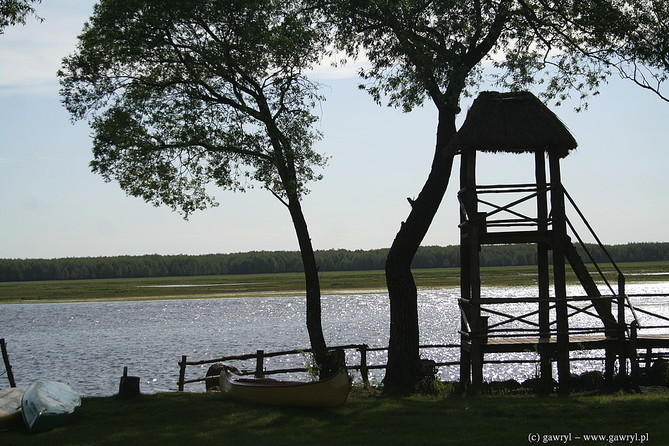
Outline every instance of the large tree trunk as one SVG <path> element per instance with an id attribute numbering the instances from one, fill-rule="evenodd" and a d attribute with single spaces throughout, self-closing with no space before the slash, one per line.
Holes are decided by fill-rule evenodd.
<path id="1" fill-rule="evenodd" d="M 417 383 L 423 378 L 419 350 L 419 334 L 417 290 L 411 270 L 411 264 L 416 252 L 428 230 L 444 196 L 449 180 L 455 154 L 447 144 L 455 133 L 455 110 L 440 110 L 435 153 L 430 174 L 418 198 L 411 202 L 412 208 L 407 220 L 403 223 L 390 249 L 386 262 L 385 270 L 390 302 L 390 334 L 387 369 L 384 381 L 384 391 L 392 393 L 404 393 L 412 391 Z"/>
<path id="2" fill-rule="evenodd" d="M 336 364 L 332 364 L 334 359 L 329 355 L 323 333 L 321 318 L 321 292 L 317 265 L 306 221 L 298 198 L 292 196 L 287 203 L 297 237 L 304 269 L 306 288 L 306 323 L 311 346 L 317 366 L 321 377 L 328 376 L 336 371 Z"/>

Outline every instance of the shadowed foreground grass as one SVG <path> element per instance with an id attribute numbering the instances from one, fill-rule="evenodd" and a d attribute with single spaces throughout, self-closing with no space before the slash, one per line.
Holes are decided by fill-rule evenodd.
<path id="1" fill-rule="evenodd" d="M 390 398 L 372 396 L 353 395 L 345 405 L 334 409 L 277 408 L 233 403 L 222 400 L 220 394 L 190 393 L 164 393 L 124 400 L 116 397 L 102 398 L 85 398 L 75 423 L 49 432 L 34 434 L 18 431 L 0 433 L 0 444 L 4 446 L 58 445 L 182 445 L 187 446 L 220 444 L 235 445 L 424 445 L 460 445 L 595 444 L 640 444 L 643 438 L 649 439 L 643 444 L 662 445 L 669 444 L 669 394 L 639 395 L 581 396 L 569 398 L 522 396 L 466 397 L 437 398 L 429 397 Z M 574 438 L 592 434 L 603 435 L 602 441 L 586 441 Z M 560 439 L 547 435 L 567 435 L 572 434 L 571 442 Z M 616 436 L 638 434 L 636 442 Z"/>

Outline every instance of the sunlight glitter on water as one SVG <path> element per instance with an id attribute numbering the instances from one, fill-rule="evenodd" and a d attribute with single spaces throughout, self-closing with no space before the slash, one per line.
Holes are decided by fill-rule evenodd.
<path id="1" fill-rule="evenodd" d="M 141 391 L 145 393 L 176 390 L 179 370 L 177 363 L 183 354 L 194 360 L 253 353 L 260 348 L 268 352 L 308 348 L 309 344 L 305 323 L 304 297 L 257 297 L 251 298 L 201 299 L 129 302 L 2 305 L 0 325 L 8 345 L 12 366 L 18 385 L 27 385 L 40 377 L 66 381 L 85 396 L 115 395 L 124 366 L 128 366 L 130 375 L 141 377 Z M 387 347 L 389 331 L 389 303 L 387 293 L 327 295 L 322 300 L 324 334 L 329 345 L 366 344 L 372 347 Z M 419 301 L 420 344 L 453 344 L 459 342 L 460 314 L 457 303 L 460 290 L 454 289 L 420 290 Z M 523 379 L 536 375 L 536 367 L 532 364 L 485 365 L 486 380 Z M 669 293 L 669 281 L 644 284 L 628 284 L 628 293 Z M 669 316 L 669 306 L 650 297 L 631 298 L 635 305 Z M 458 360 L 458 350 L 429 349 L 422 356 L 441 362 Z M 297 355 L 293 358 L 271 359 L 267 367 L 303 367 L 309 357 Z M 486 289 L 490 296 L 526 296 L 532 293 L 527 288 Z M 459 373 L 456 366 L 440 369 L 441 379 L 456 380 Z M 369 364 L 385 364 L 386 352 L 370 352 Z M 521 304 L 508 304 L 504 311 L 515 314 L 525 310 Z M 189 377 L 203 376 L 208 366 L 201 366 L 189 371 Z M 204 391 L 204 384 L 191 384 L 185 390 Z M 591 365 L 575 362 L 572 369 L 577 372 Z M 360 360 L 356 352 L 349 352 L 348 359 L 352 364 Z M 383 372 L 377 370 L 371 377 L 379 382 L 383 376 Z M 569 293 L 579 293 L 583 290 L 573 289 Z"/>

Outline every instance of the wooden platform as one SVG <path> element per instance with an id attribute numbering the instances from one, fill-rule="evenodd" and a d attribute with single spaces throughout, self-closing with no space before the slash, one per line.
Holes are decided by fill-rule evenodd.
<path id="1" fill-rule="evenodd" d="M 482 349 L 484 353 L 532 352 L 537 352 L 540 347 L 552 349 L 557 347 L 557 339 L 553 337 L 549 339 L 541 339 L 534 337 L 525 337 L 523 338 L 495 338 L 489 339 L 487 343 L 481 344 Z M 570 336 L 569 341 L 569 350 L 593 350 L 602 349 L 622 343 L 620 340 L 603 336 Z M 637 348 L 669 348 L 669 334 L 658 334 L 654 335 L 639 335 L 636 341 Z M 630 340 L 626 339 L 622 342 L 629 344 Z M 469 342 L 466 347 L 471 345 Z"/>

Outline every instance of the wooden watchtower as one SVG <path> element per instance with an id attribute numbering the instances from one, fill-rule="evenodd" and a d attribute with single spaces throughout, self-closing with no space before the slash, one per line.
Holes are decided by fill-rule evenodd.
<path id="1" fill-rule="evenodd" d="M 552 363 L 557 362 L 559 392 L 570 392 L 570 350 L 582 347 L 607 349 L 607 372 L 612 374 L 614 359 L 622 354 L 622 343 L 612 342 L 625 337 L 624 327 L 613 317 L 610 299 L 603 299 L 568 235 L 564 190 L 561 183 L 560 160 L 568 155 L 578 144 L 560 120 L 539 99 L 529 92 L 505 93 L 483 92 L 473 103 L 461 128 L 450 143 L 461 154 L 460 190 L 458 195 L 461 209 L 461 347 L 460 382 L 479 384 L 483 381 L 484 354 L 519 351 L 535 351 L 539 353 L 541 381 L 547 387 L 552 381 Z M 532 244 L 536 246 L 537 260 L 536 295 L 524 298 L 498 296 L 489 297 L 482 293 L 480 254 L 483 245 Z M 476 175 L 476 153 L 481 152 L 528 154 L 534 156 L 534 184 L 478 185 Z M 567 295 L 565 279 L 566 262 L 571 266 L 587 293 L 586 299 L 590 309 L 584 311 L 595 318 L 600 337 L 584 337 L 585 330 L 569 327 L 573 305 Z M 500 310 L 500 305 L 522 302 L 529 309 L 517 315 L 509 310 Z M 501 321 L 489 324 L 491 316 Z"/>

